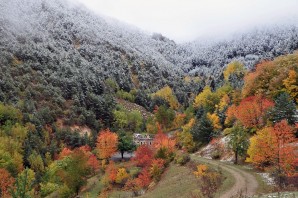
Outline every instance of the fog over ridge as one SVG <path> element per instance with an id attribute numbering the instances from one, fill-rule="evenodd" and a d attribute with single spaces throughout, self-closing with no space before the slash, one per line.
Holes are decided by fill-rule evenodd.
<path id="1" fill-rule="evenodd" d="M 275 0 L 224 0 L 190 0 L 182 1 L 160 0 L 114 0 L 110 1 L 96 0 L 69 0 L 72 2 L 81 3 L 90 9 L 97 13 L 115 18 L 119 20 L 136 26 L 144 30 L 151 32 L 158 32 L 178 42 L 185 42 L 201 38 L 205 38 L 224 37 L 229 36 L 234 33 L 240 33 L 265 26 L 289 24 L 296 24 L 298 20 L 298 1 L 292 0 L 285 0 L 281 1 Z"/>

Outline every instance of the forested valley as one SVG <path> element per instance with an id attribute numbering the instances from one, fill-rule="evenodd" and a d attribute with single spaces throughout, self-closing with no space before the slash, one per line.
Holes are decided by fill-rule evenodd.
<path id="1" fill-rule="evenodd" d="M 158 33 L 150 35 L 137 28 L 107 17 L 99 16 L 84 8 L 73 5 L 66 1 L 20 0 L 1 0 L 0 5 L 0 188 L 1 197 L 121 197 L 144 196 L 150 197 L 167 196 L 156 192 L 174 168 L 188 172 L 181 179 L 187 191 L 179 197 L 215 197 L 228 176 L 215 166 L 197 162 L 194 158 L 202 149 L 212 145 L 208 156 L 216 161 L 228 155 L 234 164 L 245 164 L 257 172 L 268 173 L 276 184 L 265 193 L 279 191 L 298 191 L 298 52 L 298 26 L 275 27 L 257 30 L 225 40 L 206 44 L 199 41 L 178 44 Z"/>

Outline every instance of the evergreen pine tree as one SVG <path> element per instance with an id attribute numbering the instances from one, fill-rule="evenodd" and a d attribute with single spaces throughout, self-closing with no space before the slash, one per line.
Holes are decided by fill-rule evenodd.
<path id="1" fill-rule="evenodd" d="M 270 119 L 275 123 L 279 122 L 284 119 L 286 119 L 287 120 L 289 124 L 294 124 L 297 118 L 295 117 L 296 115 L 296 108 L 295 103 L 291 99 L 288 93 L 281 93 L 280 95 L 276 97 L 275 101 L 275 105 L 271 111 L 270 112 Z"/>
<path id="2" fill-rule="evenodd" d="M 206 113 L 205 112 L 199 120 L 197 120 L 197 121 L 193 128 L 192 128 L 191 132 L 195 141 L 200 142 L 204 144 L 209 143 L 212 138 L 214 134 L 213 125 L 211 121 L 208 118 Z"/>

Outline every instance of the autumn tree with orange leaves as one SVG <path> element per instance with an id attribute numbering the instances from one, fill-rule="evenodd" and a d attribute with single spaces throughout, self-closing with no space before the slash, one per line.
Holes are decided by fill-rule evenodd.
<path id="1" fill-rule="evenodd" d="M 10 189 L 13 185 L 15 181 L 14 179 L 6 169 L 1 168 L 0 171 L 0 191 L 1 189 L 0 195 L 1 195 L 0 197 L 10 197 L 9 189 L 10 191 Z"/>
<path id="2" fill-rule="evenodd" d="M 153 143 L 153 147 L 157 150 L 163 148 L 165 148 L 172 152 L 175 150 L 176 141 L 175 140 L 170 138 L 169 136 L 164 133 L 163 133 L 161 129 L 159 128 L 158 132 L 155 136 Z"/>
<path id="3" fill-rule="evenodd" d="M 251 96 L 242 100 L 238 106 L 233 105 L 228 109 L 226 114 L 227 118 L 226 119 L 226 123 L 228 122 L 233 123 L 236 119 L 240 121 L 243 125 L 244 126 L 248 128 L 261 128 L 265 123 L 268 110 L 274 106 L 274 103 L 270 100 L 267 99 L 260 96 Z"/>
<path id="4" fill-rule="evenodd" d="M 107 159 L 111 157 L 117 150 L 118 138 L 117 134 L 112 132 L 108 129 L 106 129 L 101 131 L 100 131 L 98 136 L 97 139 L 97 143 L 96 145 L 98 157 L 101 159 Z"/>
<path id="5" fill-rule="evenodd" d="M 294 129 L 288 124 L 286 120 L 282 120 L 282 121 L 274 125 L 274 127 L 268 127 L 258 131 L 256 135 L 251 138 L 251 143 L 248 152 L 249 156 L 246 161 L 251 162 L 257 167 L 264 169 L 271 169 L 278 176 L 280 186 L 282 183 L 282 179 L 284 176 L 293 174 L 295 171 L 295 166 L 297 166 L 298 160 L 298 155 L 294 152 L 298 150 L 294 133 Z"/>
<path id="6" fill-rule="evenodd" d="M 63 148 L 59 155 L 59 159 L 63 159 L 63 158 L 72 154 L 72 150 L 69 149 L 65 147 L 66 148 Z"/>
<path id="7" fill-rule="evenodd" d="M 145 170 L 144 168 L 138 176 L 137 181 L 137 182 L 139 186 L 143 188 L 149 186 L 149 185 L 151 182 L 151 177 L 149 172 L 145 167 Z"/>
<path id="8" fill-rule="evenodd" d="M 91 168 L 93 174 L 95 174 L 96 171 L 99 170 L 100 166 L 99 161 L 98 161 L 96 156 L 93 154 L 92 153 L 89 157 L 89 158 L 87 162 L 87 163 Z"/>
<path id="9" fill-rule="evenodd" d="M 138 177 L 134 179 L 130 179 L 126 182 L 125 187 L 126 190 L 132 190 L 136 196 L 137 196 L 140 189 L 148 187 L 151 182 L 152 181 L 151 176 L 147 168 L 144 168 L 138 176 Z"/>
<path id="10" fill-rule="evenodd" d="M 110 161 L 110 162 L 106 168 L 105 173 L 108 180 L 108 182 L 112 183 L 116 181 L 117 171 L 117 169 L 114 162 L 112 161 Z"/>
<path id="11" fill-rule="evenodd" d="M 272 61 L 264 61 L 256 65 L 255 69 L 247 74 L 244 79 L 245 83 L 243 88 L 242 93 L 244 97 L 260 94 L 267 96 L 265 97 L 273 98 L 279 94 L 281 90 L 285 90 L 294 98 L 291 98 L 295 100 L 295 95 L 297 97 L 297 63 L 298 58 L 297 53 L 293 53 L 295 54 L 290 54 L 285 56 L 281 56 L 276 58 Z"/>
<path id="12" fill-rule="evenodd" d="M 137 165 L 142 167 L 146 167 L 150 166 L 151 163 L 153 159 L 154 155 L 154 154 L 151 148 L 148 148 L 150 147 L 146 145 L 142 145 L 138 147 L 135 153 L 135 157 L 133 159 L 136 163 Z"/>

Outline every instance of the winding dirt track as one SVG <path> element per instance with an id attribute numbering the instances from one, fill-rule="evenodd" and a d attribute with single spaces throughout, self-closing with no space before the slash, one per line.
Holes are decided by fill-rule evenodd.
<path id="1" fill-rule="evenodd" d="M 258 187 L 258 183 L 255 177 L 251 174 L 234 166 L 218 161 L 205 159 L 206 158 L 199 158 L 201 157 L 197 158 L 201 161 L 209 163 L 215 166 L 219 166 L 224 170 L 228 172 L 233 176 L 235 180 L 235 184 L 228 190 L 223 193 L 220 197 L 221 198 L 231 198 L 233 197 L 238 198 L 240 194 L 240 192 L 242 196 L 249 197 L 255 195 Z"/>

